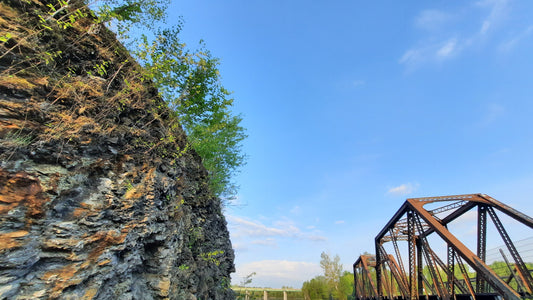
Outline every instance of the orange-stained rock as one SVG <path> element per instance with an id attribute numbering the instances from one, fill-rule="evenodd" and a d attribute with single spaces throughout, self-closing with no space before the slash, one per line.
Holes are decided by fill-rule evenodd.
<path id="1" fill-rule="evenodd" d="M 79 284 L 82 280 L 82 278 L 75 278 L 75 274 L 78 272 L 79 263 L 74 263 L 61 268 L 46 272 L 42 278 L 44 280 L 51 286 L 50 295 L 52 298 L 59 297 L 64 289 L 70 286 Z"/>
<path id="2" fill-rule="evenodd" d="M 82 299 L 85 300 L 87 300 L 94 299 L 98 291 L 98 289 L 94 288 L 89 288 L 91 289 L 87 289 Z"/>
<path id="3" fill-rule="evenodd" d="M 114 230 L 112 230 L 105 232 L 98 232 L 94 235 L 88 238 L 88 242 L 97 244 L 88 255 L 89 260 L 94 260 L 100 256 L 109 246 L 116 245 L 123 243 L 127 235 L 127 232 L 121 233 Z"/>
<path id="4" fill-rule="evenodd" d="M 89 12 L 81 9 L 86 15 L 64 30 L 54 25 L 52 31 L 39 29 L 36 24 L 43 24 L 40 16 L 49 16 L 52 4 L 58 9 L 57 0 L 32 0 L 28 1 L 0 1 L 0 36 L 13 35 L 9 41 L 0 44 L 0 177 L 0 299 L 234 299 L 231 290 L 224 288 L 234 270 L 232 248 L 219 200 L 210 193 L 207 182 L 208 175 L 198 155 L 189 146 L 185 133 L 178 124 L 150 81 L 142 79 L 140 68 L 112 33 L 100 24 L 95 24 Z M 218 265 L 202 258 L 201 254 L 221 251 Z M 106 65 L 106 74 L 97 74 L 94 67 Z M 58 52 L 63 51 L 47 63 L 42 59 Z M 75 5 L 81 1 L 68 1 L 66 12 Z M 185 264 L 188 270 L 178 269 Z"/>
<path id="5" fill-rule="evenodd" d="M 38 179 L 28 173 L 22 172 L 10 173 L 0 168 L 0 214 L 4 214 L 7 213 L 14 208 L 20 205 L 24 206 L 26 209 L 26 215 L 31 218 L 37 218 L 43 215 L 43 205 L 48 201 L 48 197 L 44 193 Z"/>
<path id="6" fill-rule="evenodd" d="M 20 242 L 16 239 L 18 238 L 26 236 L 28 233 L 28 231 L 20 230 L 22 231 L 17 231 L 1 234 L 0 235 L 0 253 L 5 251 L 7 249 L 13 248 L 19 246 Z"/>
<path id="7" fill-rule="evenodd" d="M 165 297 L 169 296 L 170 280 L 166 279 L 162 280 L 158 283 L 158 287 L 160 290 L 160 295 Z"/>

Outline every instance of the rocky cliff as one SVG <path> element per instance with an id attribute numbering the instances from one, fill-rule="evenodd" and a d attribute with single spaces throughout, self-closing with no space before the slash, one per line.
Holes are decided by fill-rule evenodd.
<path id="1" fill-rule="evenodd" d="M 0 299 L 233 299 L 229 275 L 234 270 L 233 253 L 220 202 L 208 189 L 207 174 L 198 156 L 187 145 L 187 139 L 178 122 L 149 82 L 142 80 L 140 69 L 110 31 L 94 22 L 89 11 L 83 8 L 72 11 L 72 7 L 50 18 L 48 3 L 57 5 L 57 1 L 21 0 L 2 0 L 0 6 Z M 57 20 L 69 22 L 65 25 Z"/>

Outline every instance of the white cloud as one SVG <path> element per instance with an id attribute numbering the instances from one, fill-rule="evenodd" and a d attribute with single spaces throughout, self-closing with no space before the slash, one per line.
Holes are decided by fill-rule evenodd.
<path id="1" fill-rule="evenodd" d="M 429 63 L 437 63 L 456 56 L 465 50 L 478 45 L 486 45 L 487 38 L 491 36 L 491 32 L 498 28 L 500 24 L 504 22 L 509 11 L 507 0 L 487 0 L 478 2 L 474 6 L 467 4 L 453 12 L 448 12 L 437 10 L 425 10 L 419 13 L 414 22 L 416 28 L 426 30 L 426 35 L 417 42 L 418 46 L 412 47 L 403 54 L 398 62 L 405 65 L 410 70 Z M 470 22 L 479 22 L 479 29 L 467 29 Z M 476 20 L 475 16 L 481 14 Z"/>
<path id="2" fill-rule="evenodd" d="M 422 57 L 422 49 L 411 49 L 407 51 L 406 51 L 402 57 L 400 58 L 399 63 L 408 64 L 416 63 L 420 61 Z"/>
<path id="3" fill-rule="evenodd" d="M 416 17 L 415 22 L 415 26 L 421 29 L 430 30 L 435 30 L 439 29 L 452 19 L 453 17 L 452 15 L 442 11 L 430 9 L 431 10 L 424 10 Z"/>
<path id="4" fill-rule="evenodd" d="M 503 20 L 507 14 L 508 8 L 508 0 L 486 0 L 484 1 L 480 1 L 475 4 L 481 7 L 488 8 L 490 12 L 485 18 L 482 23 L 479 33 L 483 35 L 487 34 L 491 28 L 492 28 Z"/>
<path id="5" fill-rule="evenodd" d="M 490 22 L 487 20 L 485 20 L 482 25 L 482 27 L 480 31 L 481 34 L 486 34 L 488 31 L 490 27 L 491 22 Z"/>
<path id="6" fill-rule="evenodd" d="M 352 83 L 353 87 L 357 87 L 362 86 L 366 84 L 366 81 L 362 80 L 354 80 Z"/>
<path id="7" fill-rule="evenodd" d="M 271 238 L 266 238 L 268 239 L 256 240 L 252 241 L 251 244 L 260 245 L 264 246 L 277 247 L 277 243 L 275 239 Z"/>
<path id="8" fill-rule="evenodd" d="M 387 192 L 387 194 L 395 196 L 405 196 L 411 194 L 416 191 L 419 187 L 419 183 L 405 183 L 407 184 L 402 184 L 399 186 L 394 187 L 390 188 Z"/>
<path id="9" fill-rule="evenodd" d="M 436 55 L 441 58 L 446 58 L 452 55 L 456 49 L 457 44 L 457 40 L 456 39 L 452 39 L 448 41 L 436 52 Z"/>
<path id="10" fill-rule="evenodd" d="M 339 220 L 335 221 L 335 224 L 343 224 L 346 222 L 343 220 Z"/>
<path id="11" fill-rule="evenodd" d="M 319 242 L 327 241 L 327 238 L 323 236 L 319 235 L 312 234 L 308 234 L 306 238 L 312 241 Z"/>
<path id="12" fill-rule="evenodd" d="M 282 236 L 286 237 L 294 235 L 300 232 L 298 228 L 293 227 L 287 228 L 282 228 L 270 227 L 266 226 L 260 222 L 247 220 L 236 216 L 228 215 L 227 218 L 230 226 L 228 227 L 238 229 L 234 231 L 232 230 L 233 237 L 250 236 L 256 237 L 277 236 Z"/>
<path id="13" fill-rule="evenodd" d="M 301 287 L 303 282 L 312 278 L 322 272 L 320 266 L 316 263 L 297 261 L 275 260 L 262 260 L 248 263 L 238 267 L 237 268 L 235 276 L 233 276 L 233 284 L 239 284 L 242 279 L 247 275 L 255 271 L 256 275 L 252 279 L 250 286 L 255 286 L 279 288 L 282 286 L 291 286 L 297 288 Z"/>
<path id="14" fill-rule="evenodd" d="M 457 38 L 451 38 L 444 41 L 440 41 L 436 43 L 432 43 L 428 44 L 415 48 L 410 49 L 406 51 L 402 57 L 400 58 L 399 63 L 405 65 L 411 69 L 430 62 L 436 62 L 445 60 L 452 57 L 460 52 L 461 46 Z"/>
<path id="15" fill-rule="evenodd" d="M 533 26 L 528 27 L 501 44 L 500 43 L 499 49 L 500 51 L 505 52 L 509 52 L 515 48 L 517 44 L 518 44 L 523 40 L 529 37 L 533 31 Z"/>
<path id="16" fill-rule="evenodd" d="M 293 221 L 287 219 L 275 221 L 272 226 L 267 226 L 258 221 L 253 221 L 245 219 L 244 218 L 231 215 L 227 215 L 226 217 L 228 221 L 228 226 L 230 230 L 232 238 L 253 237 L 253 238 L 266 237 L 280 237 L 304 239 L 315 241 L 326 240 L 326 238 L 318 235 L 314 232 L 304 232 L 295 225 Z"/>
<path id="17" fill-rule="evenodd" d="M 244 252 L 242 251 L 247 251 L 248 249 L 248 247 L 247 247 L 241 243 L 232 243 L 232 246 L 235 251 Z"/>
<path id="18" fill-rule="evenodd" d="M 479 121 L 478 126 L 483 127 L 489 126 L 490 125 L 495 122 L 503 116 L 505 115 L 506 111 L 505 107 L 499 104 L 495 103 L 488 103 L 483 109 L 483 111 Z"/>
<path id="19" fill-rule="evenodd" d="M 301 208 L 300 206 L 295 206 L 289 211 L 293 214 L 300 214 L 302 209 Z"/>

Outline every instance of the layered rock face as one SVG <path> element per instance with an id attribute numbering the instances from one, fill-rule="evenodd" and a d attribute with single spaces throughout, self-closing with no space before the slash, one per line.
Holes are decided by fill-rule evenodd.
<path id="1" fill-rule="evenodd" d="M 206 172 L 199 157 L 187 145 L 186 136 L 172 114 L 158 97 L 156 90 L 143 80 L 138 67 L 113 35 L 103 27 L 95 24 L 86 10 L 69 26 L 62 28 L 53 20 L 40 21 L 42 16 L 50 15 L 47 4 L 58 4 L 54 1 L 12 1 L 0 1 L 0 187 L 0 299 L 233 299 L 229 274 L 234 271 L 233 253 L 220 201 L 209 192 Z"/>

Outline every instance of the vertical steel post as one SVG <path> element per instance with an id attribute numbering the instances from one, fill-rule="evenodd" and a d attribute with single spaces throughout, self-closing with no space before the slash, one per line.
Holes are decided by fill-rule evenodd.
<path id="1" fill-rule="evenodd" d="M 353 270 L 354 284 L 354 292 L 357 298 L 358 293 L 357 284 L 358 284 L 357 277 L 357 272 L 356 265 L 354 262 L 353 266 Z"/>
<path id="2" fill-rule="evenodd" d="M 409 210 L 407 213 L 408 233 L 408 240 L 409 262 L 409 296 L 411 300 L 417 300 L 418 298 L 417 290 L 416 265 L 416 246 L 415 242 L 416 236 L 415 228 L 416 228 L 415 220 L 413 211 Z"/>
<path id="3" fill-rule="evenodd" d="M 418 285 L 418 295 L 425 295 L 423 281 L 424 281 L 423 268 L 422 246 L 421 242 L 422 242 L 420 238 L 416 239 L 417 260 L 417 269 L 418 277 L 417 275 Z"/>
<path id="4" fill-rule="evenodd" d="M 453 248 L 449 245 L 447 245 L 448 249 L 447 256 L 447 273 L 448 289 L 450 296 L 451 299 L 455 299 L 455 289 L 454 284 L 455 278 L 454 265 L 455 267 L 454 258 L 454 252 Z"/>
<path id="5" fill-rule="evenodd" d="M 477 227 L 478 225 L 477 248 L 477 255 L 484 263 L 486 260 L 486 235 L 487 225 L 486 221 L 487 215 L 487 206 L 479 203 L 478 208 L 478 222 Z M 477 271 L 476 280 L 476 293 L 485 293 L 485 281 L 482 274 Z"/>
<path id="6" fill-rule="evenodd" d="M 382 261 L 381 253 L 380 248 L 380 241 L 376 240 L 375 243 L 375 251 L 376 267 L 375 265 L 376 273 L 377 297 L 378 299 L 382 299 L 383 297 L 381 269 Z"/>

